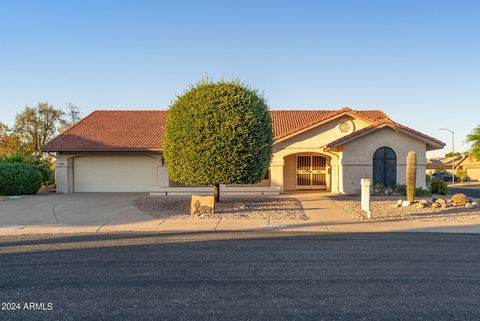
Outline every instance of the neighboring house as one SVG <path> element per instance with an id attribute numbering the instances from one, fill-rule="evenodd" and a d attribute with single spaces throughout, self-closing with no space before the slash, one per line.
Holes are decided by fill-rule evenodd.
<path id="1" fill-rule="evenodd" d="M 360 189 L 360 179 L 371 178 L 374 184 L 390 185 L 405 182 L 407 153 L 414 150 L 417 154 L 417 187 L 425 187 L 426 151 L 444 148 L 443 142 L 393 121 L 383 111 L 371 110 L 354 110 L 344 108 L 339 110 L 281 110 L 271 111 L 274 135 L 273 155 L 268 176 L 259 184 L 228 186 L 223 189 L 233 188 L 271 193 L 298 190 L 321 190 L 337 193 L 357 193 Z M 57 153 L 56 171 L 57 193 L 84 192 L 172 192 L 184 191 L 189 193 L 201 191 L 201 187 L 189 187 L 172 181 L 168 177 L 162 153 L 163 147 L 162 143 L 167 111 L 103 111 L 95 111 L 55 138 L 44 147 L 44 151 Z"/>
<path id="2" fill-rule="evenodd" d="M 452 167 L 445 164 L 440 157 L 433 157 L 435 158 L 430 158 L 427 160 L 427 164 L 426 169 L 427 174 L 431 174 L 438 171 L 446 171 L 450 170 L 451 172 Z"/>
<path id="3" fill-rule="evenodd" d="M 480 159 L 478 159 L 469 154 L 465 154 L 462 158 L 456 165 L 456 169 L 462 169 L 466 171 L 467 175 L 467 179 L 470 181 L 480 181 Z"/>
<path id="4" fill-rule="evenodd" d="M 427 160 L 427 165 L 426 169 L 428 174 L 431 174 L 438 171 L 446 171 L 451 173 L 452 171 L 453 165 L 463 160 L 464 156 L 460 155 L 461 156 L 447 157 L 434 157 Z"/>

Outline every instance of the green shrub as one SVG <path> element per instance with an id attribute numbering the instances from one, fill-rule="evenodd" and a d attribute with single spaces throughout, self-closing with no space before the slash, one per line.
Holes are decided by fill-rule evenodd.
<path id="1" fill-rule="evenodd" d="M 426 183 L 427 189 L 430 189 L 431 184 L 432 180 L 432 176 L 430 174 L 426 174 Z"/>
<path id="2" fill-rule="evenodd" d="M 448 192 L 448 188 L 449 190 L 447 183 L 442 180 L 438 179 L 433 179 L 431 183 L 430 190 L 431 193 L 434 194 L 446 195 Z"/>
<path id="3" fill-rule="evenodd" d="M 401 196 L 406 196 L 406 184 L 398 184 L 393 186 L 387 187 L 384 186 L 380 184 L 373 186 L 372 193 L 372 195 L 379 196 L 392 196 L 396 195 Z M 415 196 L 421 197 L 424 196 L 430 196 L 431 194 L 429 189 L 426 189 L 419 187 L 415 189 Z"/>
<path id="4" fill-rule="evenodd" d="M 40 187 L 42 182 L 42 176 L 39 170 L 34 165 L 26 163 L 14 162 L 0 161 L 0 195 L 4 195 L 8 196 L 13 195 L 36 194 Z"/>
<path id="5" fill-rule="evenodd" d="M 31 156 L 26 156 L 18 152 L 4 155 L 0 156 L 0 161 L 12 163 L 23 163 L 30 164 L 37 168 L 40 172 L 42 176 L 42 183 L 48 185 L 53 184 L 55 175 L 50 162 L 48 159 L 44 159 L 40 160 L 35 158 Z"/>
<path id="6" fill-rule="evenodd" d="M 398 184 L 394 186 L 394 190 L 399 194 L 403 196 L 407 195 L 406 194 L 407 187 L 406 186 L 408 185 L 404 184 Z"/>
<path id="7" fill-rule="evenodd" d="M 467 178 L 467 172 L 465 170 L 461 169 L 457 169 L 455 172 L 455 176 L 457 176 L 462 182 L 466 180 Z"/>
<path id="8" fill-rule="evenodd" d="M 271 119 L 266 101 L 261 94 L 237 81 L 230 82 L 222 81 L 215 83 L 205 80 L 194 86 L 176 100 L 169 108 L 168 120 L 166 125 L 164 141 L 166 165 L 169 177 L 176 182 L 192 185 L 202 185 L 213 186 L 215 198 L 219 200 L 218 193 L 220 184 L 251 184 L 261 181 L 265 176 L 269 166 L 272 154 L 273 133 Z"/>
<path id="9" fill-rule="evenodd" d="M 415 189 L 415 196 L 422 197 L 430 196 L 431 194 L 430 190 L 428 189 L 429 188 L 425 189 L 421 187 L 419 187 Z"/>

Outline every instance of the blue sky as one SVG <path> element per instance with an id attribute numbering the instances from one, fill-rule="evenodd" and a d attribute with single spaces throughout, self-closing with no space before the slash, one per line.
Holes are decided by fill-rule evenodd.
<path id="1" fill-rule="evenodd" d="M 467 149 L 463 142 L 467 133 L 480 123 L 480 5 L 474 1 L 262 1 L 191 1 L 6 1 L 0 0 L 0 121 L 11 125 L 17 112 L 40 101 L 46 101 L 58 107 L 72 102 L 80 107 L 84 115 L 95 109 L 164 109 L 191 84 L 207 76 L 215 80 L 237 78 L 263 92 L 272 109 L 335 109 L 348 106 L 354 109 L 382 109 L 394 120 L 448 142 L 446 151 L 451 149 L 449 133 L 437 131 L 441 127 L 453 128 L 457 133 L 456 147 L 461 150 Z"/>

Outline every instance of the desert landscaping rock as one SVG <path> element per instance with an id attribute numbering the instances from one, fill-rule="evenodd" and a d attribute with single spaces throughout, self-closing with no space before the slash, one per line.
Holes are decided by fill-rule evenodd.
<path id="1" fill-rule="evenodd" d="M 371 203 L 372 213 L 371 220 L 376 221 L 404 221 L 408 220 L 412 221 L 437 222 L 469 222 L 476 223 L 480 222 L 480 208 L 476 207 L 472 208 L 467 208 L 463 206 L 455 207 L 448 205 L 446 200 L 440 198 L 430 206 L 425 207 L 419 200 L 414 206 L 396 207 L 397 198 L 385 196 L 381 197 L 371 197 Z M 359 197 L 353 196 L 334 196 L 333 198 L 339 206 L 345 210 L 355 218 L 362 220 L 365 214 L 360 208 L 360 201 Z M 422 204 L 421 208 L 418 204 Z"/>
<path id="2" fill-rule="evenodd" d="M 227 198 L 216 204 L 214 214 L 206 214 L 195 217 L 202 218 L 243 219 L 301 220 L 307 220 L 308 218 L 303 209 L 300 202 L 296 198 L 275 196 L 277 197 L 236 198 Z M 190 218 L 190 198 L 184 197 L 170 197 L 141 197 L 133 201 L 132 205 L 145 212 L 157 218 L 182 219 Z"/>

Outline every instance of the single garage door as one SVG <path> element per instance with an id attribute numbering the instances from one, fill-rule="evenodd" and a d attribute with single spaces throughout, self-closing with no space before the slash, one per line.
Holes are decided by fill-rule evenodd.
<path id="1" fill-rule="evenodd" d="M 150 191 L 152 187 L 156 186 L 156 168 L 157 160 L 151 157 L 143 156 L 128 156 L 123 157 L 79 157 L 74 159 L 74 192 L 146 192 Z"/>

